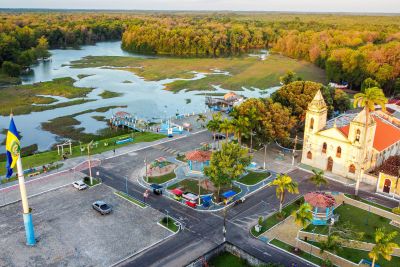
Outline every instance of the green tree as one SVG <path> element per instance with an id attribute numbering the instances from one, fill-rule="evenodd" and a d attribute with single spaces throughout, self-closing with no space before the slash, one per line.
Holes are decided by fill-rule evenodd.
<path id="1" fill-rule="evenodd" d="M 286 85 L 290 83 L 295 81 L 296 79 L 296 73 L 292 71 L 287 71 L 284 75 L 279 78 L 282 85 Z"/>
<path id="2" fill-rule="evenodd" d="M 361 92 L 365 93 L 365 90 L 369 88 L 376 87 L 380 88 L 381 87 L 379 83 L 375 80 L 371 78 L 368 78 L 364 80 L 361 85 Z"/>
<path id="3" fill-rule="evenodd" d="M 19 76 L 21 72 L 21 68 L 20 65 L 14 63 L 9 61 L 4 61 L 2 65 L 2 71 L 6 74 L 13 77 L 17 77 Z"/>
<path id="4" fill-rule="evenodd" d="M 276 195 L 279 200 L 280 204 L 279 209 L 280 214 L 282 212 L 282 208 L 285 197 L 286 192 L 293 194 L 298 194 L 299 192 L 298 187 L 298 183 L 294 181 L 293 181 L 291 177 L 285 174 L 279 174 L 276 179 L 272 181 L 271 185 L 276 187 Z"/>
<path id="5" fill-rule="evenodd" d="M 297 211 L 293 211 L 292 215 L 294 218 L 295 223 L 301 227 L 304 228 L 312 221 L 313 217 L 312 212 L 312 208 L 310 204 L 306 203 L 303 203 Z"/>
<path id="6" fill-rule="evenodd" d="M 239 145 L 241 145 L 242 135 L 248 133 L 250 124 L 249 120 L 247 117 L 239 115 L 235 109 L 231 114 L 233 118 L 232 123 L 232 124 L 235 130 L 236 135 L 238 140 Z"/>
<path id="7" fill-rule="evenodd" d="M 213 147 L 215 146 L 216 136 L 216 132 L 218 132 L 220 128 L 220 124 L 222 120 L 221 118 L 221 114 L 219 113 L 217 113 L 212 115 L 212 119 L 208 121 L 206 126 L 208 130 L 212 132 L 213 136 Z"/>
<path id="8" fill-rule="evenodd" d="M 235 128 L 231 120 L 230 120 L 226 118 L 221 122 L 220 127 L 220 131 L 225 133 L 226 135 L 226 137 L 225 140 L 227 144 L 229 140 L 229 134 L 235 131 Z"/>
<path id="9" fill-rule="evenodd" d="M 335 235 L 328 235 L 328 237 L 324 240 L 320 242 L 320 254 L 322 254 L 326 251 L 329 251 L 335 253 L 335 254 L 339 252 L 342 248 L 342 240 L 339 236 Z"/>
<path id="10" fill-rule="evenodd" d="M 375 233 L 375 244 L 372 250 L 369 252 L 369 256 L 372 260 L 372 267 L 376 266 L 375 265 L 376 260 L 378 260 L 380 256 L 389 261 L 391 260 L 394 249 L 399 247 L 400 246 L 396 243 L 392 242 L 398 233 L 397 231 L 394 231 L 390 233 L 387 233 L 384 228 L 378 228 Z"/>
<path id="11" fill-rule="evenodd" d="M 36 55 L 37 57 L 42 59 L 50 56 L 50 54 L 48 50 L 48 42 L 46 38 L 46 37 L 43 36 L 38 39 L 38 43 L 35 49 Z"/>
<path id="12" fill-rule="evenodd" d="M 244 172 L 246 167 L 250 164 L 251 160 L 251 156 L 248 155 L 248 150 L 243 148 L 237 144 L 233 143 L 226 143 L 222 145 L 222 149 L 218 151 L 214 151 L 211 157 L 209 166 L 204 167 L 204 173 L 218 189 L 217 194 L 219 198 L 219 195 L 221 186 L 224 185 L 231 184 L 232 180 L 238 179 Z"/>
<path id="13" fill-rule="evenodd" d="M 324 177 L 324 172 L 321 170 L 312 169 L 313 175 L 308 179 L 314 184 L 315 184 L 319 191 L 322 185 L 326 185 L 328 184 L 328 180 Z"/>
<path id="14" fill-rule="evenodd" d="M 379 105 L 385 112 L 386 108 L 385 104 L 388 101 L 383 92 L 381 88 L 373 87 L 371 88 L 367 88 L 364 93 L 357 93 L 354 97 L 354 101 L 353 103 L 355 108 L 360 107 L 364 108 L 366 117 L 364 132 L 363 137 L 363 151 L 360 155 L 359 162 L 359 174 L 357 178 L 355 191 L 355 195 L 358 195 L 359 185 L 362 173 L 361 172 L 362 166 L 365 158 L 367 154 L 366 144 L 367 132 L 369 125 L 370 119 L 370 112 L 375 110 L 375 105 Z"/>
<path id="15" fill-rule="evenodd" d="M 338 111 L 342 113 L 346 111 L 351 108 L 350 107 L 351 103 L 349 95 L 345 92 L 339 89 L 333 89 L 334 91 L 333 105 L 335 110 Z"/>
<path id="16" fill-rule="evenodd" d="M 203 114 L 198 114 L 196 121 L 199 122 L 200 122 L 204 123 L 207 119 L 207 116 Z M 203 128 L 203 123 L 202 125 Z"/>

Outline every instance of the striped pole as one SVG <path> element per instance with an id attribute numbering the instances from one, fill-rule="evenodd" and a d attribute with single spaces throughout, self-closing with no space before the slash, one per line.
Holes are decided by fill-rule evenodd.
<path id="1" fill-rule="evenodd" d="M 23 217 L 26 235 L 26 241 L 27 245 L 32 246 L 36 244 L 36 239 L 35 239 L 33 223 L 32 219 L 32 215 L 30 211 L 28 201 L 26 189 L 25 184 L 24 175 L 22 165 L 21 157 L 19 155 L 17 162 L 17 172 L 20 190 L 23 210 Z"/>

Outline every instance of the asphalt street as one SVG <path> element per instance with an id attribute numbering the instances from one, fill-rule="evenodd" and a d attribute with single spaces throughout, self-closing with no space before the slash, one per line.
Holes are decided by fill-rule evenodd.
<path id="1" fill-rule="evenodd" d="M 184 225 L 184 229 L 178 234 L 120 264 L 122 266 L 184 266 L 217 246 L 223 242 L 222 228 L 223 224 L 223 212 L 214 213 L 197 211 L 170 199 L 162 196 L 151 195 L 147 201 L 152 207 L 179 220 Z M 229 208 L 227 215 L 227 241 L 265 262 L 281 263 L 286 266 L 290 266 L 295 262 L 299 266 L 310 266 L 310 264 L 282 251 L 278 250 L 251 236 L 249 232 L 250 227 L 255 224 L 259 216 L 266 216 L 276 211 L 279 204 L 275 194 L 275 188 L 267 187 L 252 195 L 242 204 Z M 142 199 L 144 189 L 135 181 L 144 165 L 145 158 L 149 162 L 159 157 L 164 157 L 186 152 L 201 146 L 205 142 L 211 142 L 212 138 L 211 133 L 204 132 L 181 139 L 154 146 L 102 161 L 101 165 L 95 168 L 95 172 L 99 172 L 104 183 L 118 190 L 123 191 L 127 189 L 129 194 L 137 198 Z M 296 170 L 289 173 L 299 184 L 299 189 L 301 194 L 318 189 L 307 180 L 310 174 L 301 170 Z M 327 187 L 321 187 L 320 190 L 326 190 L 353 193 L 354 189 L 335 182 L 330 182 Z M 393 202 L 383 199 L 379 199 L 374 193 L 360 192 L 360 196 L 373 199 L 388 206 L 395 206 Z M 285 201 L 287 203 L 299 196 L 288 194 Z"/>

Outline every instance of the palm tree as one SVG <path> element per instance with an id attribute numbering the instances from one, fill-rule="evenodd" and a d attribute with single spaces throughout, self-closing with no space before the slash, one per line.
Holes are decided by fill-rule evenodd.
<path id="1" fill-rule="evenodd" d="M 339 236 L 335 235 L 328 235 L 327 239 L 320 242 L 320 254 L 323 254 L 324 251 L 330 251 L 336 253 L 341 249 L 342 249 L 341 240 L 341 239 Z"/>
<path id="2" fill-rule="evenodd" d="M 213 136 L 213 141 L 214 139 L 213 145 L 213 149 L 215 144 L 216 138 L 216 132 L 219 131 L 220 127 L 221 119 L 221 114 L 219 113 L 217 113 L 212 115 L 212 119 L 208 121 L 207 125 L 206 125 L 208 130 L 212 132 Z"/>
<path id="3" fill-rule="evenodd" d="M 367 131 L 369 124 L 370 112 L 375 110 L 375 105 L 379 105 L 385 112 L 386 108 L 385 104 L 388 101 L 383 92 L 381 88 L 375 87 L 365 89 L 365 93 L 357 93 L 354 97 L 354 104 L 353 102 L 355 108 L 359 107 L 363 107 L 366 113 L 365 130 L 363 138 L 363 145 L 362 143 L 363 150 L 360 154 L 359 163 L 359 174 L 357 178 L 356 186 L 355 191 L 355 195 L 358 195 L 359 185 L 362 174 L 362 170 L 364 159 L 366 159 L 367 153 L 366 143 L 367 137 Z"/>
<path id="4" fill-rule="evenodd" d="M 228 143 L 229 139 L 229 134 L 235 130 L 234 126 L 231 121 L 225 118 L 220 124 L 220 129 L 221 131 L 226 133 L 226 143 Z"/>
<path id="5" fill-rule="evenodd" d="M 384 228 L 378 228 L 375 233 L 375 245 L 369 254 L 369 256 L 372 260 L 372 267 L 376 266 L 375 265 L 375 261 L 379 259 L 379 256 L 381 256 L 385 259 L 389 261 L 390 261 L 392 257 L 391 254 L 393 253 L 394 249 L 399 247 L 399 245 L 393 242 L 391 242 L 396 236 L 398 231 L 394 231 L 390 233 L 387 233 Z"/>
<path id="6" fill-rule="evenodd" d="M 196 122 L 199 122 L 200 121 L 204 123 L 206 121 L 207 117 L 206 115 L 202 114 L 198 114 L 198 118 L 197 116 Z M 203 124 L 200 125 L 203 127 Z"/>
<path id="7" fill-rule="evenodd" d="M 295 223 L 301 227 L 304 228 L 312 221 L 313 217 L 312 212 L 312 208 L 310 204 L 306 203 L 303 203 L 297 211 L 293 211 L 292 215 L 294 218 Z"/>
<path id="8" fill-rule="evenodd" d="M 320 190 L 320 188 L 322 185 L 326 185 L 328 184 L 328 180 L 324 177 L 324 172 L 322 170 L 318 170 L 312 169 L 312 171 L 314 174 L 309 178 L 310 182 L 311 182 L 317 186 L 318 190 Z"/>
<path id="9" fill-rule="evenodd" d="M 281 213 L 286 191 L 289 193 L 294 194 L 298 194 L 299 192 L 298 187 L 298 183 L 294 181 L 293 181 L 291 177 L 285 174 L 281 174 L 283 175 L 278 175 L 276 179 L 271 183 L 274 186 L 276 186 L 276 195 L 280 202 L 279 211 L 279 213 Z"/>
<path id="10" fill-rule="evenodd" d="M 242 135 L 248 131 L 250 125 L 249 121 L 247 117 L 240 116 L 238 117 L 233 119 L 232 122 L 234 128 L 236 133 L 239 145 L 241 145 L 241 143 Z"/>

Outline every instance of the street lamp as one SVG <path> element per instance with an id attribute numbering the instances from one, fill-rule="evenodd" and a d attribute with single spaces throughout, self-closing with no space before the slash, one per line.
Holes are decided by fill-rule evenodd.
<path id="1" fill-rule="evenodd" d="M 167 215 L 167 228 L 169 228 L 169 211 L 167 210 L 165 210 Z"/>
<path id="2" fill-rule="evenodd" d="M 148 183 L 147 167 L 147 159 L 146 155 L 144 160 L 145 168 L 145 172 L 146 182 Z"/>
<path id="3" fill-rule="evenodd" d="M 93 185 L 93 180 L 91 166 L 90 152 L 90 148 L 93 143 L 93 139 L 87 146 L 88 154 L 88 162 L 90 181 L 90 185 Z"/>

